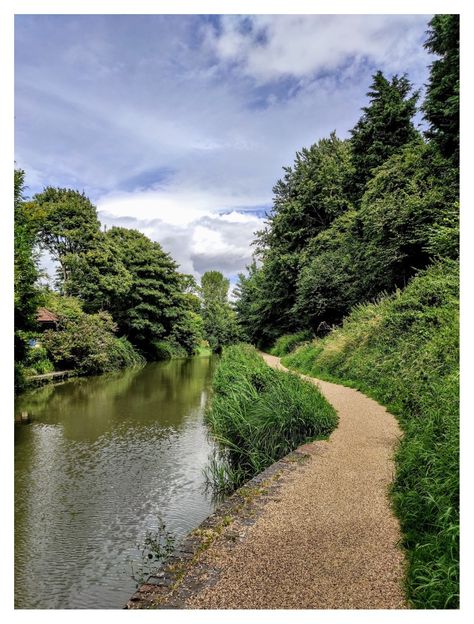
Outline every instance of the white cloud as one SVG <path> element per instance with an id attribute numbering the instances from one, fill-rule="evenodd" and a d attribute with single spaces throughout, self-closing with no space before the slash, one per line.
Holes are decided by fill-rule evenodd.
<path id="1" fill-rule="evenodd" d="M 427 55 L 420 46 L 420 26 L 426 26 L 429 16 L 400 15 L 259 15 L 246 17 L 223 16 L 220 33 L 208 27 L 207 41 L 221 60 L 239 63 L 243 72 L 262 82 L 274 80 L 285 76 L 304 77 L 327 71 L 333 71 L 348 63 L 356 65 L 365 59 L 375 61 L 389 70 L 398 70 L 401 62 L 409 69 L 408 65 L 414 65 Z"/>
<path id="2" fill-rule="evenodd" d="M 217 214 L 210 212 L 195 214 L 193 220 L 172 223 L 169 218 L 140 219 L 127 216 L 115 216 L 102 210 L 99 214 L 103 223 L 110 227 L 115 225 L 138 229 L 152 239 L 158 241 L 166 252 L 169 252 L 179 265 L 182 272 L 193 274 L 198 279 L 206 270 L 221 270 L 226 276 L 231 277 L 244 270 L 251 261 L 253 252 L 252 242 L 255 232 L 263 227 L 264 220 L 253 214 L 233 211 L 225 214 Z"/>
<path id="3" fill-rule="evenodd" d="M 110 217 L 120 218 L 129 216 L 139 220 L 148 220 L 157 219 L 171 225 L 184 226 L 205 215 L 247 209 L 268 204 L 271 199 L 271 194 L 261 195 L 250 192 L 232 192 L 226 189 L 209 191 L 198 187 L 187 189 L 178 185 L 173 184 L 165 188 L 140 192 L 114 193 L 103 196 L 97 203 L 99 214 L 103 213 Z M 231 219 L 237 220 L 241 218 L 234 215 Z"/>

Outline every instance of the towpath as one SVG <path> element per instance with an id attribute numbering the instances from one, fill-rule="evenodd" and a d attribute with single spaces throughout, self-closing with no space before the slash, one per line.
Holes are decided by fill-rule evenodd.
<path id="1" fill-rule="evenodd" d="M 182 606 L 186 608 L 227 609 L 407 609 L 403 589 L 404 558 L 398 544 L 400 538 L 399 525 L 391 509 L 388 493 L 394 470 L 393 452 L 401 433 L 396 420 L 385 408 L 356 390 L 307 377 L 311 382 L 316 384 L 339 414 L 339 425 L 327 441 L 318 441 L 302 447 L 311 458 L 283 477 L 277 496 L 265 504 L 254 523 L 239 534 L 239 539 L 229 548 L 226 540 L 218 540 L 207 550 L 199 568 L 205 577 L 207 568 L 215 570 L 213 583 L 197 583 Z M 262 354 L 267 363 L 276 368 L 283 368 L 278 357 Z"/>

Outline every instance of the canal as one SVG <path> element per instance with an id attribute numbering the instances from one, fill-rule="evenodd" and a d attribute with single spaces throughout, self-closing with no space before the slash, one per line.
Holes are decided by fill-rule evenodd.
<path id="1" fill-rule="evenodd" d="M 58 385 L 50 385 L 22 395 L 16 401 L 16 413 L 28 411 L 30 423 L 15 425 L 15 608 L 121 608 L 135 590 L 137 579 L 147 570 L 142 551 L 148 535 L 157 535 L 163 520 L 167 531 L 178 539 L 195 527 L 214 510 L 211 493 L 206 492 L 203 470 L 212 450 L 203 418 L 214 364 L 213 358 L 203 357 L 149 364 L 144 367 L 98 377 L 73 379 Z"/>

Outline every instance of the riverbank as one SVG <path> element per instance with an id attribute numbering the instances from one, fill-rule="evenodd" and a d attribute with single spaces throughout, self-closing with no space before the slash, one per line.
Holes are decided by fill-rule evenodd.
<path id="1" fill-rule="evenodd" d="M 235 493 L 220 511 L 189 538 L 198 538 L 196 549 L 191 551 L 187 560 L 179 559 L 170 563 L 159 579 L 142 587 L 129 603 L 127 608 L 321 608 L 403 608 L 407 606 L 402 588 L 404 569 L 403 555 L 397 546 L 400 536 L 398 523 L 390 508 L 388 491 L 393 475 L 392 453 L 401 433 L 396 421 L 383 407 L 356 391 L 329 383 L 312 380 L 338 411 L 339 425 L 327 441 L 318 441 L 305 445 L 268 469 L 258 478 L 255 495 L 248 506 L 243 505 L 242 494 L 255 489 L 255 479 Z M 280 367 L 279 358 L 264 355 L 270 366 Z"/>

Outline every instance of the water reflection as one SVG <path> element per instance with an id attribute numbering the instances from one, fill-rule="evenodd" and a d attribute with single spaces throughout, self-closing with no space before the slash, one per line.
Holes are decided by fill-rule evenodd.
<path id="1" fill-rule="evenodd" d="M 19 397 L 15 410 L 29 412 L 31 424 L 15 426 L 15 602 L 19 608 L 66 608 L 121 607 L 134 589 L 127 560 L 138 557 L 136 545 L 141 542 L 147 530 L 156 530 L 161 516 L 170 530 L 181 536 L 198 524 L 212 511 L 213 501 L 204 491 L 202 470 L 210 451 L 203 416 L 213 363 L 208 357 L 148 365 L 143 368 L 95 378 L 71 380 L 55 387 L 48 386 Z"/>

